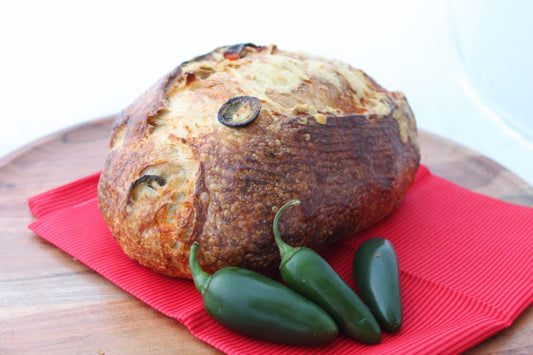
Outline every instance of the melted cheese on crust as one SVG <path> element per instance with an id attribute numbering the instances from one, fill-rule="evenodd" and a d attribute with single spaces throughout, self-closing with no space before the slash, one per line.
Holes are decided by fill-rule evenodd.
<path id="1" fill-rule="evenodd" d="M 207 61 L 192 61 L 183 66 L 182 71 L 187 75 L 193 75 L 194 80 L 190 82 L 182 81 L 169 96 L 169 111 L 160 117 L 158 121 L 180 137 L 195 136 L 198 132 L 207 130 L 213 125 L 221 125 L 217 120 L 218 110 L 225 101 L 236 96 L 254 96 L 262 101 L 262 112 L 276 117 L 293 116 L 297 114 L 331 114 L 342 115 L 357 114 L 385 116 L 391 114 L 390 107 L 392 100 L 387 92 L 378 87 L 361 71 L 341 62 L 294 52 L 286 52 L 270 47 L 270 50 L 254 52 L 237 60 L 225 60 L 221 52 L 215 53 L 212 59 Z"/>

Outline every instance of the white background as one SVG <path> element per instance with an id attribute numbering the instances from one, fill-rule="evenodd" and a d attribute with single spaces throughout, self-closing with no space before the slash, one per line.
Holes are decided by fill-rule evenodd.
<path id="1" fill-rule="evenodd" d="M 119 112 L 159 78 L 184 61 L 222 45 L 246 42 L 261 44 L 277 44 L 281 49 L 305 51 L 309 53 L 342 60 L 366 72 L 387 89 L 404 91 L 411 105 L 420 128 L 436 133 L 486 155 L 533 184 L 533 118 L 528 115 L 532 103 L 533 65 L 533 3 L 526 0 L 502 1 L 455 0 L 413 1 L 260 1 L 97 1 L 6 1 L 0 3 L 0 156 L 5 155 L 36 139 L 82 122 Z"/>

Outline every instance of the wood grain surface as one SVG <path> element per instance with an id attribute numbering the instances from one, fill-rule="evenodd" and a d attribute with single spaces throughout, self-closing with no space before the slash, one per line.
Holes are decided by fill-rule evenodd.
<path id="1" fill-rule="evenodd" d="M 26 228 L 34 219 L 27 206 L 27 199 L 34 195 L 90 174 L 102 168 L 113 117 L 107 117 L 61 131 L 41 139 L 0 159 L 0 354 L 182 354 L 218 354 L 217 350 L 193 337 L 184 326 L 149 307 L 71 257 L 34 234 Z M 432 172 L 471 190 L 520 205 L 533 206 L 533 188 L 506 169 L 485 157 L 433 134 L 422 131 L 420 135 L 423 162 Z M 467 352 L 469 354 L 533 354 L 533 307 L 530 306 L 512 325 Z"/>

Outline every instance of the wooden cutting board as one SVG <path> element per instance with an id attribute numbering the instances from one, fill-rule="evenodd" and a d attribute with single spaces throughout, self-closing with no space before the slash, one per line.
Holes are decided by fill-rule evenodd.
<path id="1" fill-rule="evenodd" d="M 59 354 L 133 354 L 137 353 L 164 354 L 173 353 L 196 354 L 215 354 L 219 352 L 191 335 L 184 326 L 149 307 L 27 229 L 27 225 L 34 219 L 27 206 L 27 199 L 34 195 L 95 172 L 102 168 L 113 117 L 106 117 L 55 133 L 26 146 L 0 159 L 0 354 L 42 353 Z M 509 171 L 485 157 L 431 133 L 421 131 L 419 136 L 422 153 L 422 161 L 432 172 L 471 190 L 517 204 L 533 206 L 533 188 Z M 511 326 L 470 350 L 467 354 L 533 354 L 533 307 L 530 306 Z"/>

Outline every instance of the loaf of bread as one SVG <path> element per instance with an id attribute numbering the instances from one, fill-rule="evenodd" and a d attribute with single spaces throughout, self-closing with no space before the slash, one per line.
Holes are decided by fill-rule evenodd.
<path id="1" fill-rule="evenodd" d="M 168 276 L 190 278 L 188 259 L 190 247 L 195 240 L 199 242 L 199 261 L 206 271 L 213 272 L 222 267 L 234 265 L 269 274 L 279 266 L 279 254 L 272 234 L 272 222 L 277 209 L 291 199 L 301 199 L 301 205 L 287 210 L 280 223 L 283 240 L 294 246 L 307 246 L 318 251 L 382 220 L 395 210 L 414 178 L 420 159 L 415 118 L 402 92 L 389 92 L 364 73 L 344 63 L 298 52 L 283 51 L 274 46 L 240 45 L 222 47 L 184 63 L 159 81 L 116 117 L 112 130 L 109 150 L 98 188 L 99 208 L 114 237 L 126 254 L 148 268 Z"/>

